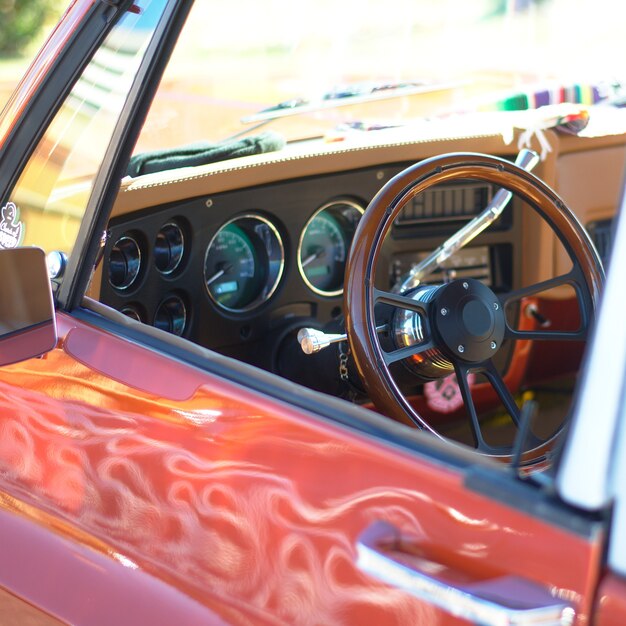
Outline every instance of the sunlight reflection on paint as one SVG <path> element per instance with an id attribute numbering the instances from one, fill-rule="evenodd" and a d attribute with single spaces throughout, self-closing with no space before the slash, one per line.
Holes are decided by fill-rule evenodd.
<path id="1" fill-rule="evenodd" d="M 3 419 L 0 443 L 0 469 L 13 471 L 12 482 L 63 505 L 68 520 L 110 544 L 109 555 L 128 568 L 165 572 L 203 590 L 212 589 L 223 598 L 242 599 L 290 623 L 341 623 L 340 616 L 350 606 L 393 611 L 398 624 L 436 620 L 431 608 L 417 605 L 401 591 L 384 588 L 354 570 L 355 548 L 345 529 L 357 512 L 374 517 L 384 510 L 386 515 L 419 529 L 418 522 L 406 506 L 425 497 L 412 489 L 394 489 L 384 484 L 334 498 L 321 500 L 299 490 L 295 482 L 272 466 L 276 458 L 301 456 L 306 447 L 332 462 L 348 453 L 346 446 L 328 443 L 317 434 L 286 430 L 280 438 L 270 423 L 259 429 L 259 420 L 235 422 L 231 430 L 226 430 L 220 410 L 180 411 L 187 425 L 159 421 L 136 414 L 125 415 L 95 407 L 48 400 L 35 411 L 26 409 L 32 398 L 24 391 L 21 415 L 14 420 Z M 179 449 L 179 438 L 184 431 L 188 449 Z M 229 450 L 247 451 L 242 458 L 227 455 Z M 207 443 L 207 435 L 220 441 Z M 205 428 L 216 427 L 211 435 Z"/>
<path id="2" fill-rule="evenodd" d="M 215 422 L 222 414 L 220 411 L 208 409 L 197 409 L 193 411 L 187 411 L 176 409 L 173 412 L 191 423 L 198 425 L 207 424 Z"/>
<path id="3" fill-rule="evenodd" d="M 468 517 L 459 511 L 449 506 L 448 511 L 451 517 L 460 522 L 467 525 L 476 526 L 486 527 L 491 525 L 490 521 L 486 519 L 473 519 Z"/>
<path id="4" fill-rule="evenodd" d="M 112 552 L 109 555 L 120 563 L 125 567 L 132 569 L 138 569 L 138 565 L 128 558 L 118 553 Z"/>
<path id="5" fill-rule="evenodd" d="M 374 520 L 387 520 L 412 539 L 433 541 L 475 559 L 489 559 L 488 538 L 502 538 L 503 527 L 444 504 L 450 500 L 437 490 L 452 488 L 453 482 L 421 480 L 404 460 L 382 455 L 298 418 L 285 418 L 214 389 L 202 388 L 186 402 L 161 402 L 156 397 L 98 376 L 52 354 L 48 358 L 65 378 L 63 386 L 55 386 L 52 376 L 45 395 L 14 384 L 25 381 L 24 367 L 4 368 L 0 376 L 0 473 L 3 489 L 34 506 L 47 507 L 80 537 L 94 537 L 108 554 L 124 566 L 162 577 L 209 604 L 249 606 L 284 623 L 311 624 L 372 623 L 440 623 L 440 613 L 400 591 L 379 583 L 356 568 L 356 537 Z M 85 401 L 84 380 L 99 401 L 92 405 Z M 51 364 L 35 361 L 29 367 L 51 368 Z"/>

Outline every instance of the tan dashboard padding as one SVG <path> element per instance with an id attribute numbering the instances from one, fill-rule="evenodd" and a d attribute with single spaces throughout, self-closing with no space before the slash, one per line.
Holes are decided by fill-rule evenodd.
<path id="1" fill-rule="evenodd" d="M 148 207 L 238 189 L 279 182 L 285 180 L 401 162 L 410 162 L 449 152 L 476 152 L 506 156 L 517 154 L 514 143 L 507 145 L 500 134 L 449 139 L 419 139 L 384 143 L 328 143 L 318 140 L 290 145 L 279 152 L 240 158 L 211 165 L 175 170 L 124 180 L 111 216 L 115 217 Z"/>
<path id="2" fill-rule="evenodd" d="M 116 217 L 155 206 L 204 196 L 208 200 L 212 194 L 306 177 L 394 163 L 410 162 L 450 152 L 476 152 L 512 158 L 517 152 L 518 132 L 505 142 L 502 134 L 495 132 L 470 136 L 453 133 L 444 123 L 431 125 L 427 131 L 405 131 L 402 136 L 381 134 L 378 141 L 369 133 L 365 141 L 331 143 L 315 140 L 293 144 L 278 152 L 242 158 L 204 166 L 174 170 L 123 180 L 111 217 Z M 556 190 L 584 224 L 592 220 L 611 216 L 615 213 L 621 193 L 623 172 L 626 159 L 626 134 L 620 134 L 589 138 L 558 135 L 553 131 L 546 131 L 545 135 L 552 149 L 534 173 Z M 557 252 L 556 239 L 548 226 L 531 210 L 523 216 L 524 265 L 522 275 L 525 284 L 530 284 L 550 277 L 567 265 L 567 259 Z M 99 267 L 94 274 L 88 293 L 90 297 L 98 299 L 101 276 Z M 532 148 L 539 149 L 538 143 L 534 141 Z"/>
<path id="3" fill-rule="evenodd" d="M 603 147 L 591 150 L 561 155 L 558 161 L 558 170 L 557 185 L 562 198 L 585 226 L 593 221 L 610 218 L 616 214 L 622 194 L 622 188 L 626 163 L 626 145 L 620 145 Z M 568 260 L 564 253 L 556 255 L 556 272 L 563 272 L 567 270 Z"/>

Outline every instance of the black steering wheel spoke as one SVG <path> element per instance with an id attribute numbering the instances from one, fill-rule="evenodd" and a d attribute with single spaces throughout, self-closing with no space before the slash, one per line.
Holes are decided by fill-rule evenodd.
<path id="1" fill-rule="evenodd" d="M 518 330 L 511 328 L 507 321 L 504 338 L 514 340 L 545 341 L 583 341 L 587 339 L 591 317 L 589 311 L 592 305 L 585 296 L 584 277 L 579 267 L 575 264 L 570 272 L 499 296 L 499 300 L 504 308 L 523 299 L 528 298 L 555 288 L 569 286 L 574 289 L 580 314 L 580 324 L 578 329 L 564 331 L 543 329 L 531 330 Z"/>
<path id="2" fill-rule="evenodd" d="M 421 343 L 411 345 L 399 348 L 389 352 L 383 351 L 383 358 L 387 366 L 404 359 L 421 354 L 436 347 L 432 340 L 428 340 Z"/>
<path id="3" fill-rule="evenodd" d="M 589 329 L 581 327 L 578 331 L 554 331 L 544 330 L 522 331 L 512 329 L 507 325 L 505 332 L 505 338 L 515 340 L 548 341 L 586 341 Z"/>
<path id="4" fill-rule="evenodd" d="M 502 376 L 490 359 L 484 364 L 483 373 L 500 399 L 505 408 L 509 414 L 514 424 L 519 428 L 520 422 L 520 409 L 510 391 L 506 385 Z"/>
<path id="5" fill-rule="evenodd" d="M 483 437 L 482 430 L 475 404 L 473 400 L 468 380 L 468 376 L 470 373 L 470 368 L 463 364 L 455 362 L 454 367 L 457 381 L 464 403 L 469 418 L 471 431 L 474 442 L 474 446 L 477 450 L 485 452 L 490 448 Z"/>
<path id="6" fill-rule="evenodd" d="M 580 291 L 579 283 L 580 277 L 574 268 L 573 270 L 565 274 L 518 289 L 499 296 L 500 301 L 505 308 L 513 303 L 525 298 L 556 288 L 569 285 L 574 287 L 577 293 Z"/>
<path id="7" fill-rule="evenodd" d="M 427 308 L 422 302 L 403 295 L 377 289 L 378 288 L 373 288 L 373 298 L 375 304 L 386 304 L 393 307 L 407 310 L 418 313 L 422 315 L 427 315 Z"/>
<path id="8" fill-rule="evenodd" d="M 522 412 L 499 372 L 491 360 L 489 360 L 477 366 L 469 367 L 463 364 L 455 364 L 455 373 L 470 420 L 470 425 L 474 442 L 474 446 L 479 452 L 495 456 L 510 454 L 510 446 L 498 446 L 487 443 L 483 431 L 487 425 L 480 422 L 475 406 L 468 381 L 468 374 L 473 373 L 483 374 L 498 396 L 504 408 L 511 418 L 512 422 L 518 434 L 522 428 L 521 419 Z M 525 449 L 537 448 L 546 442 L 529 431 L 525 434 Z"/>
<path id="9" fill-rule="evenodd" d="M 522 410 L 518 405 L 510 391 L 506 385 L 502 376 L 493 363 L 490 360 L 485 366 L 484 374 L 496 392 L 510 416 L 517 430 L 518 436 L 520 432 L 524 427 L 522 423 Z M 542 439 L 533 434 L 529 427 L 524 433 L 524 448 L 527 450 L 539 447 L 546 443 L 545 439 Z"/>
<path id="10" fill-rule="evenodd" d="M 346 326 L 352 354 L 368 395 L 381 412 L 410 426 L 417 426 L 443 438 L 443 428 L 438 428 L 429 417 L 418 412 L 415 403 L 407 401 L 403 389 L 415 389 L 415 380 L 439 380 L 455 371 L 467 413 L 470 433 L 467 438 L 480 453 L 506 460 L 513 458 L 515 432 L 520 433 L 521 412 L 514 395 L 520 382 L 517 378 L 512 392 L 494 362 L 506 341 L 581 341 L 588 337 L 604 279 L 602 265 L 588 236 L 576 218 L 548 186 L 507 160 L 476 154 L 450 154 L 423 160 L 396 175 L 376 194 L 359 222 L 346 266 L 344 291 Z M 389 275 L 388 268 L 378 266 L 390 262 L 385 245 L 390 240 L 397 217 L 418 195 L 439 184 L 474 179 L 506 189 L 522 201 L 523 210 L 534 210 L 545 219 L 563 245 L 573 264 L 570 271 L 554 278 L 500 295 L 475 278 L 457 278 L 441 285 L 421 283 L 425 270 L 440 262 L 441 255 L 469 244 L 490 222 L 490 206 L 450 237 L 403 281 L 398 283 L 405 294 L 374 288 L 377 273 Z M 517 330 L 507 320 L 507 308 L 530 304 L 545 292 L 564 286 L 574 290 L 580 314 L 579 329 L 555 330 L 542 321 L 539 311 L 529 311 L 539 324 L 534 328 Z M 510 415 L 511 422 L 496 433 L 492 432 L 495 422 L 482 414 L 490 405 L 483 405 L 482 395 L 473 397 L 468 376 L 476 372 L 487 379 L 488 396 Z M 541 441 L 531 434 L 524 446 L 524 462 L 540 462 L 562 428 L 559 424 L 547 441 Z M 376 330 L 383 323 L 383 318 L 388 331 L 382 338 Z M 444 432 L 459 432 L 454 422 Z M 529 353 L 525 350 L 513 350 L 514 357 Z M 520 275 L 518 267 L 512 276 Z"/>

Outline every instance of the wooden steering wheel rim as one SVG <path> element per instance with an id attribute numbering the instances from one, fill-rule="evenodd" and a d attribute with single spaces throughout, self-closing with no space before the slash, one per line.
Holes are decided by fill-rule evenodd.
<path id="1" fill-rule="evenodd" d="M 346 326 L 351 352 L 368 394 L 378 409 L 398 421 L 427 430 L 443 439 L 412 407 L 398 388 L 385 362 L 377 336 L 374 314 L 374 276 L 383 243 L 394 221 L 407 203 L 431 186 L 461 179 L 480 180 L 506 188 L 524 200 L 546 220 L 563 244 L 575 266 L 579 265 L 584 281 L 581 295 L 592 314 L 596 311 L 604 278 L 601 262 L 587 233 L 567 206 L 548 186 L 532 174 L 510 162 L 496 157 L 470 153 L 453 153 L 424 160 L 402 171 L 383 186 L 371 202 L 361 219 L 355 235 L 346 266 L 344 298 Z"/>

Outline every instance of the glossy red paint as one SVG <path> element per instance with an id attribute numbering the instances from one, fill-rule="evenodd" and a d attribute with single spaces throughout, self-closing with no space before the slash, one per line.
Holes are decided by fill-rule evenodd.
<path id="1" fill-rule="evenodd" d="M 0 115 L 0 147 L 4 144 L 15 123 L 25 108 L 62 49 L 96 0 L 74 0 L 70 5 L 42 48 Z"/>
<path id="2" fill-rule="evenodd" d="M 224 624 L 224 620 L 177 589 L 137 569 L 133 563 L 120 555 L 111 554 L 104 546 L 96 546 L 104 550 L 93 550 L 94 545 L 85 545 L 75 541 L 70 542 L 62 536 L 63 532 L 52 534 L 45 527 L 49 520 L 38 511 L 25 509 L 12 514 L 9 501 L 0 512 L 0 526 L 10 541 L 3 542 L 3 559 L 13 564 L 9 585 L 13 593 L 28 598 L 32 595 L 33 573 L 37 571 L 38 605 L 37 616 L 38 620 L 33 622 L 32 610 L 27 617 L 35 624 L 83 623 L 108 625 L 113 624 Z M 72 602 L 64 602 L 62 609 L 58 609 L 58 597 L 71 596 Z M 13 615 L 7 606 L 2 619 Z M 59 622 L 50 612 L 57 612 L 64 622 Z M 28 512 L 33 514 L 38 523 L 33 524 Z M 24 605 L 22 601 L 17 608 L 24 614 Z M 143 602 L 136 600 L 143 596 L 151 600 Z M 52 526 L 59 526 L 58 522 L 51 522 Z M 240 617 L 246 616 L 243 610 Z"/>
<path id="3" fill-rule="evenodd" d="M 626 580 L 613 574 L 609 574 L 603 578 L 598 591 L 597 604 L 595 610 L 595 619 L 594 624 L 597 626 L 623 626 L 626 622 Z"/>
<path id="4" fill-rule="evenodd" d="M 476 579 L 513 573 L 547 586 L 576 607 L 581 625 L 589 620 L 603 537 L 589 540 L 467 489 L 460 471 L 292 409 L 283 404 L 125 341 L 123 364 L 116 337 L 62 314 L 58 315 L 59 346 L 44 357 L 0 369 L 0 535 L 15 538 L 0 560 L 0 584 L 44 612 L 64 621 L 98 623 L 171 623 L 175 613 L 180 623 L 408 624 L 453 624 L 462 622 L 363 574 L 355 567 L 357 537 L 375 520 L 384 520 L 396 526 L 429 558 Z M 155 382 L 168 375 L 183 386 L 173 395 Z M 109 378 L 111 362 L 118 375 Z"/>
<path id="5" fill-rule="evenodd" d="M 0 349 L 0 363 L 5 364 L 17 362 L 35 355 L 39 355 L 53 347 L 55 342 L 56 334 L 54 326 L 54 321 L 50 320 L 49 322 L 43 323 L 37 327 L 33 327 L 17 332 L 11 336 L 5 338 Z"/>

